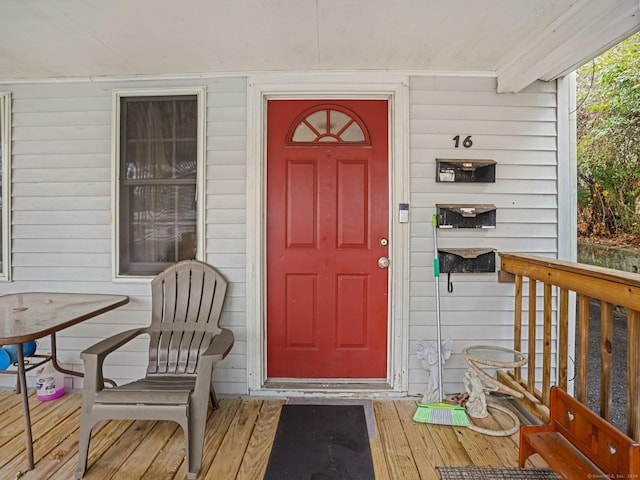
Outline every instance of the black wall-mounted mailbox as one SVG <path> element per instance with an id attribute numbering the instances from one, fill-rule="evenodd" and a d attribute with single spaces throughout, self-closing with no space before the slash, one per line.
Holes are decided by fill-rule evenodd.
<path id="1" fill-rule="evenodd" d="M 436 182 L 443 182 L 478 183 L 495 183 L 495 177 L 496 161 L 492 160 L 462 159 L 436 159 Z"/>
<path id="2" fill-rule="evenodd" d="M 491 248 L 439 248 L 438 253 L 440 272 L 445 273 L 480 273 L 495 272 L 495 250 Z"/>
<path id="3" fill-rule="evenodd" d="M 491 204 L 436 204 L 438 223 L 439 228 L 496 228 L 496 207 Z"/>

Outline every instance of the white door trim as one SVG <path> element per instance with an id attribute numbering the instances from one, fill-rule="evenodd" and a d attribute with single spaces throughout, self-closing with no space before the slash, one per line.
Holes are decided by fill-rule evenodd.
<path id="1" fill-rule="evenodd" d="M 387 392 L 392 393 L 408 391 L 409 263 L 409 223 L 398 223 L 398 208 L 400 203 L 409 203 L 409 170 L 408 145 L 409 137 L 408 78 L 402 75 L 368 74 L 328 74 L 272 75 L 261 77 L 250 77 L 248 81 L 247 118 L 247 253 L 246 303 L 247 321 L 247 387 L 250 394 L 275 393 L 265 387 L 266 371 L 265 302 L 266 246 L 265 242 L 266 168 L 266 104 L 268 99 L 388 99 L 390 107 L 389 129 L 390 227 L 390 258 L 393 265 L 390 269 L 389 288 L 390 297 L 389 312 Z"/>

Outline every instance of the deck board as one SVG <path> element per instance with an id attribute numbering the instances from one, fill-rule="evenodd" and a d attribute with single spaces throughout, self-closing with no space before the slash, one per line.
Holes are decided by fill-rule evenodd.
<path id="1" fill-rule="evenodd" d="M 217 452 L 212 463 L 207 472 L 205 478 L 236 478 L 239 469 L 246 452 L 247 446 L 256 424 L 263 401 L 261 400 L 243 399 L 236 415 L 231 423 Z"/>
<path id="2" fill-rule="evenodd" d="M 264 402 L 259 414 L 259 417 L 250 439 L 236 479 L 240 480 L 259 480 L 263 478 L 266 471 L 268 461 L 280 416 L 281 408 L 285 401 L 278 401 Z"/>
<path id="3" fill-rule="evenodd" d="M 374 400 L 373 405 L 376 423 L 377 436 L 370 441 L 376 480 L 409 479 L 430 480 L 439 478 L 437 465 L 474 465 L 517 466 L 518 434 L 507 437 L 492 437 L 461 427 L 416 423 L 412 419 L 418 404 L 412 399 Z M 26 462 L 22 409 L 16 392 L 2 391 L 0 397 L 0 478 L 14 479 L 22 470 L 24 480 L 67 480 L 72 478 L 77 466 L 79 421 L 81 396 L 77 393 L 67 393 L 61 399 L 41 403 L 30 390 L 30 399 L 34 438 L 35 470 L 24 473 Z M 184 461 L 184 441 L 181 428 L 172 422 L 114 420 L 100 423 L 95 426 L 89 452 L 88 469 L 84 479 L 152 480 L 186 480 Z M 258 480 L 263 478 L 284 399 L 242 398 L 220 398 L 220 410 L 209 410 L 201 479 L 218 478 L 244 480 Z M 498 427 L 504 420 L 493 416 L 482 422 Z M 533 458 L 533 466 L 544 466 L 543 461 Z"/>
<path id="4" fill-rule="evenodd" d="M 445 465 L 439 448 L 434 448 L 434 443 L 429 431 L 429 428 L 425 428 L 425 425 L 414 422 L 413 417 L 417 408 L 417 402 L 397 402 L 396 406 L 405 436 L 414 459 L 422 459 L 415 462 L 420 478 L 437 478 L 435 471 L 437 465 Z"/>
<path id="5" fill-rule="evenodd" d="M 418 469 L 406 436 L 394 402 L 388 401 L 374 402 L 374 409 L 378 431 L 378 435 L 380 435 L 391 478 L 409 480 L 420 479 Z"/>

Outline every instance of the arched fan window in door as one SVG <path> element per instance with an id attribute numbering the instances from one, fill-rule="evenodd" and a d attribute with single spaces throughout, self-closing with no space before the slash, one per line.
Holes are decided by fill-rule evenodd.
<path id="1" fill-rule="evenodd" d="M 363 146 L 370 145 L 370 138 L 367 130 L 361 119 L 353 112 L 345 108 L 335 105 L 320 105 L 305 111 L 294 121 L 288 133 L 287 144 L 293 146 L 316 145 L 322 143 L 332 143 L 338 145 L 358 145 Z"/>

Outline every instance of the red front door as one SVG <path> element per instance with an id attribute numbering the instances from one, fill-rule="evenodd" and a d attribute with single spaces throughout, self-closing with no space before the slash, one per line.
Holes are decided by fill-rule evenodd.
<path id="1" fill-rule="evenodd" d="M 380 100 L 326 101 L 296 100 L 273 100 L 268 102 L 267 133 L 267 372 L 268 378 L 387 378 L 388 269 L 379 267 L 378 260 L 388 255 L 388 102 Z"/>

